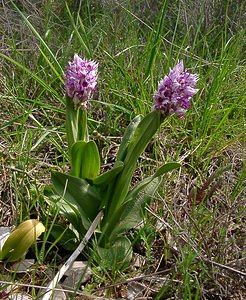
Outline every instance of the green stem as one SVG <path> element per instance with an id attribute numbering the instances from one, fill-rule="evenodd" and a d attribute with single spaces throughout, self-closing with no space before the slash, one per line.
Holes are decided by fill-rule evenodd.
<path id="1" fill-rule="evenodd" d="M 72 99 L 67 96 L 66 97 L 66 130 L 68 146 L 70 158 L 71 160 L 71 149 L 74 143 L 81 140 L 82 141 L 88 141 L 87 117 L 87 112 L 85 108 L 81 107 L 75 108 Z"/>
<path id="2" fill-rule="evenodd" d="M 87 110 L 85 108 L 81 107 L 79 110 L 78 121 L 78 140 L 85 141 L 83 142 L 88 142 L 89 140 L 88 130 L 87 123 Z"/>

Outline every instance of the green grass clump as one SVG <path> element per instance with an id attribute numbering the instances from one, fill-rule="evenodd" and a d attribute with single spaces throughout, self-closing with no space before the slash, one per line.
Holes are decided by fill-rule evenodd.
<path id="1" fill-rule="evenodd" d="M 29 217 L 38 217 L 49 229 L 56 224 L 66 224 L 57 211 L 50 211 L 41 189 L 50 182 L 50 170 L 67 171 L 67 145 L 65 141 L 65 108 L 63 84 L 65 67 L 76 53 L 99 62 L 99 85 L 98 92 L 89 112 L 89 131 L 94 137 L 101 151 L 106 169 L 110 167 L 125 128 L 136 114 L 145 114 L 151 110 L 153 93 L 157 88 L 158 82 L 180 58 L 193 73 L 199 73 L 199 92 L 194 98 L 185 121 L 175 118 L 169 119 L 139 162 L 134 184 L 146 175 L 153 174 L 153 170 L 163 162 L 178 159 L 182 164 L 181 170 L 164 178 L 163 183 L 151 205 L 148 219 L 143 226 L 129 233 L 135 251 L 145 259 L 141 267 L 133 267 L 122 274 L 117 269 L 110 273 L 95 266 L 93 279 L 86 287 L 87 291 L 98 293 L 98 286 L 105 287 L 106 292 L 117 298 L 119 291 L 116 286 L 106 287 L 135 277 L 144 276 L 141 280 L 146 287 L 141 296 L 156 299 L 166 299 L 171 296 L 180 299 L 198 299 L 239 297 L 245 272 L 243 247 L 245 234 L 244 224 L 245 212 L 244 203 L 245 157 L 245 59 L 243 55 L 245 48 L 244 10 L 246 5 L 241 1 L 179 1 L 155 0 L 142 1 L 70 1 L 22 1 L 22 5 L 11 1 L 0 3 L 0 22 L 1 34 L 0 49 L 0 222 L 2 226 L 18 224 Z M 36 282 L 41 286 L 47 278 L 40 273 L 41 266 L 52 269 L 69 251 L 61 248 L 62 236 L 52 239 L 48 229 L 44 237 L 33 251 L 32 255 L 37 257 Z M 20 282 L 33 284 L 28 276 L 21 278 L 17 277 Z M 155 285 L 148 279 L 155 278 Z M 9 280 L 17 279 L 15 274 Z"/>

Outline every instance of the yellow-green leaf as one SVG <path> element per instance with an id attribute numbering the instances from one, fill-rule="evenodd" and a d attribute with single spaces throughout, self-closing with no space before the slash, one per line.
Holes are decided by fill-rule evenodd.
<path id="1" fill-rule="evenodd" d="M 26 253 L 31 246 L 40 235 L 45 231 L 45 227 L 42 223 L 35 219 L 32 219 L 25 221 L 18 226 L 9 236 L 5 243 L 4 244 L 1 252 L 0 253 L 0 259 L 2 260 L 6 260 L 10 262 L 16 261 L 17 260 L 25 256 Z"/>

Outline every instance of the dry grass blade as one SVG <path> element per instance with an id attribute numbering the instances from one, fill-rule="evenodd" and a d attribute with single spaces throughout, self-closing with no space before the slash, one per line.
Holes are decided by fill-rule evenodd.
<path id="1" fill-rule="evenodd" d="M 49 285 L 47 289 L 47 293 L 44 295 L 43 300 L 47 300 L 51 299 L 53 291 L 53 290 L 60 280 L 65 273 L 71 266 L 72 264 L 81 252 L 89 240 L 92 235 L 95 231 L 103 215 L 103 211 L 100 211 L 92 223 L 85 236 L 79 245 L 69 258 L 61 268 Z"/>

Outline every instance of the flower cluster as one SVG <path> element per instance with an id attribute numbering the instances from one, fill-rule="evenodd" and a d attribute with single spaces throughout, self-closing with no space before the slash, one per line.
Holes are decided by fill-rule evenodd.
<path id="1" fill-rule="evenodd" d="M 76 53 L 73 61 L 69 62 L 69 65 L 65 74 L 66 77 L 65 88 L 67 95 L 72 98 L 75 106 L 81 105 L 87 108 L 87 100 L 91 99 L 93 92 L 96 88 L 97 84 L 97 79 L 98 65 L 96 62 L 89 60 L 84 60 L 80 58 Z"/>
<path id="2" fill-rule="evenodd" d="M 181 59 L 178 63 L 159 83 L 158 90 L 154 95 L 154 101 L 153 110 L 157 110 L 161 111 L 165 115 L 169 115 L 175 113 L 181 118 L 185 120 L 185 112 L 191 105 L 189 101 L 199 90 L 195 88 L 198 80 L 198 75 L 189 73 L 186 69 L 184 70 L 183 62 Z"/>

